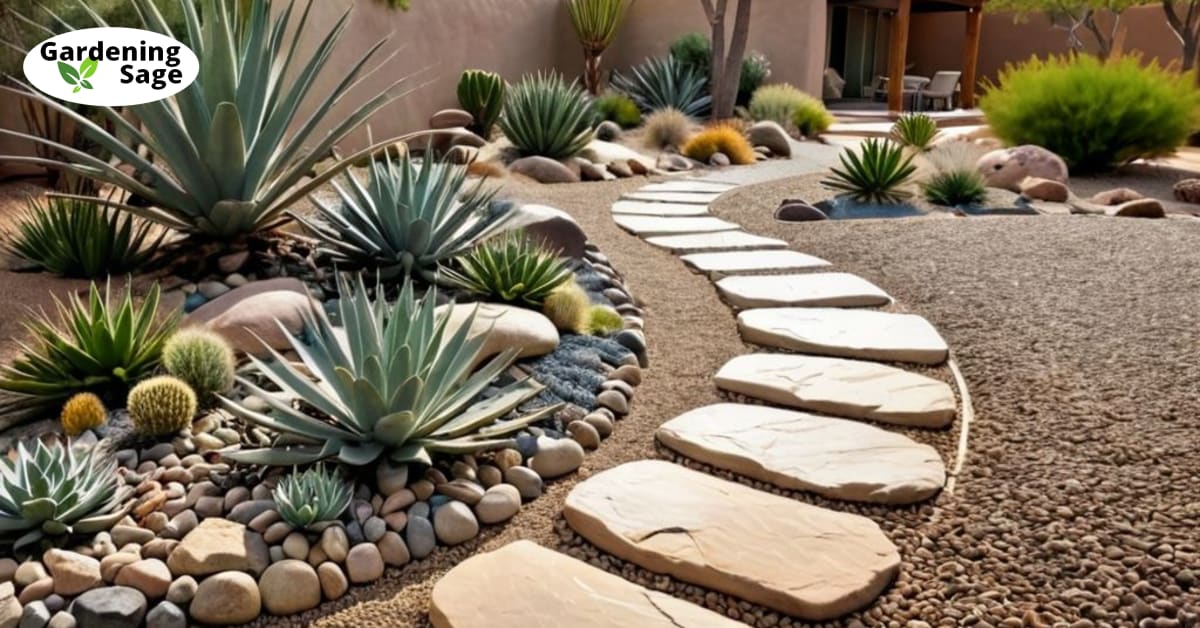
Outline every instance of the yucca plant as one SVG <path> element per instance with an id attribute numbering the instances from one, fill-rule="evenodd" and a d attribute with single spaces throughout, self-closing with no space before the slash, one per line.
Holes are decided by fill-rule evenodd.
<path id="1" fill-rule="evenodd" d="M 611 81 L 613 88 L 630 96 L 644 112 L 652 112 L 671 107 L 691 117 L 700 117 L 707 114 L 712 104 L 712 98 L 708 91 L 708 77 L 693 67 L 681 63 L 669 55 L 664 57 L 649 58 L 640 65 L 631 68 L 627 74 L 614 72 Z"/>
<path id="2" fill-rule="evenodd" d="M 848 149 L 838 156 L 842 167 L 831 167 L 832 177 L 821 181 L 825 187 L 835 190 L 859 202 L 894 203 L 900 202 L 911 194 L 901 188 L 909 179 L 916 169 L 911 155 L 905 155 L 903 147 L 886 139 L 871 138 L 863 141 L 860 154 Z"/>
<path id="3" fill-rule="evenodd" d="M 632 0 L 568 0 L 567 5 L 572 24 L 580 41 L 585 59 L 584 84 L 591 95 L 599 95 L 601 79 L 601 56 L 615 38 L 625 13 Z"/>
<path id="4" fill-rule="evenodd" d="M 168 232 L 164 229 L 154 238 L 153 224 L 122 212 L 99 199 L 49 197 L 43 200 L 31 198 L 13 233 L 5 234 L 4 248 L 13 254 L 54 274 L 70 277 L 93 279 L 138 270 L 151 260 Z"/>
<path id="5" fill-rule="evenodd" d="M 948 206 L 954 206 L 976 204 L 986 199 L 986 182 L 981 173 L 973 169 L 962 169 L 935 172 L 919 185 L 926 200 L 934 204 Z"/>
<path id="6" fill-rule="evenodd" d="M 505 99 L 506 84 L 499 74 L 476 69 L 463 71 L 457 86 L 457 96 L 461 107 L 473 116 L 474 122 L 471 129 L 485 139 L 490 137 L 491 132 L 503 110 Z"/>
<path id="7" fill-rule="evenodd" d="M 505 135 L 522 155 L 538 155 L 556 159 L 571 157 L 583 149 L 592 140 L 595 112 L 589 97 L 575 82 L 568 83 L 559 74 L 539 74 L 528 76 L 511 89 L 499 124 Z"/>
<path id="8" fill-rule="evenodd" d="M 200 61 L 199 77 L 183 91 L 170 98 L 124 108 L 142 123 L 136 126 L 112 108 L 97 108 L 116 131 L 110 133 L 81 114 L 33 90 L 18 92 L 70 117 L 86 136 L 114 156 L 113 163 L 51 140 L 1 128 L 0 133 L 26 139 L 59 151 L 70 163 L 29 156 L 6 156 L 1 159 L 64 169 L 125 190 L 142 200 L 119 207 L 171 228 L 195 235 L 225 239 L 269 229 L 283 221 L 285 209 L 362 157 L 396 141 L 395 137 L 325 165 L 319 175 L 299 185 L 330 150 L 374 113 L 403 95 L 402 79 L 332 115 L 332 111 L 372 70 L 369 63 L 385 42 L 370 45 L 349 67 L 330 71 L 339 77 L 329 93 L 316 90 L 348 22 L 348 11 L 324 31 L 309 21 L 310 0 L 294 21 L 296 3 L 274 4 L 266 2 L 237 3 L 220 0 L 200 0 L 201 13 L 192 1 L 179 0 L 185 17 L 187 39 Z M 131 0 L 145 29 L 175 37 L 152 0 Z M 98 26 L 105 26 L 104 20 L 82 0 L 76 0 Z M 123 136 L 146 148 L 150 156 L 144 158 Z M 299 52 L 301 39 L 313 39 L 316 47 Z M 249 12 L 239 18 L 238 5 L 244 5 Z"/>
<path id="9" fill-rule="evenodd" d="M 124 503 L 133 490 L 116 473 L 116 459 L 94 448 L 74 448 L 68 443 L 49 445 L 36 440 L 29 443 L 18 443 L 15 458 L 0 457 L 0 536 L 18 552 L 48 537 L 59 537 L 76 533 L 93 533 L 108 529 L 125 515 Z"/>
<path id="10" fill-rule="evenodd" d="M 103 293 L 93 281 L 86 301 L 73 293 L 65 302 L 55 297 L 57 321 L 45 312 L 39 312 L 25 325 L 31 338 L 23 347 L 25 352 L 10 365 L 0 367 L 0 390 L 9 393 L 11 398 L 0 402 L 0 414 L 4 414 L 57 407 L 68 397 L 77 392 L 93 392 L 113 402 L 123 403 L 125 393 L 130 386 L 153 374 L 159 364 L 163 347 L 177 326 L 181 312 L 160 315 L 158 310 L 160 291 L 156 283 L 141 304 L 135 306 L 129 286 L 119 300 L 113 301 L 109 285 Z"/>
<path id="11" fill-rule="evenodd" d="M 331 472 L 323 467 L 314 467 L 302 473 L 294 473 L 281 479 L 272 494 L 278 512 L 283 520 L 296 529 L 310 530 L 337 521 L 349 505 L 353 495 L 350 484 L 342 480 L 335 471 Z"/>
<path id="12" fill-rule="evenodd" d="M 491 201 L 495 193 L 483 191 L 482 181 L 464 192 L 467 168 L 429 158 L 418 168 L 406 152 L 397 159 L 390 156 L 371 162 L 369 179 L 365 187 L 349 173 L 344 178 L 344 185 L 334 182 L 333 186 L 340 198 L 340 204 L 331 205 L 315 196 L 311 199 L 319 214 L 316 220 L 294 216 L 321 241 L 321 250 L 341 268 L 349 270 L 367 269 L 378 272 L 385 281 L 409 275 L 436 282 L 439 265 L 467 251 L 502 228 L 515 211 L 515 205 Z"/>
<path id="13" fill-rule="evenodd" d="M 398 300 L 391 306 L 382 297 L 382 285 L 376 284 L 374 302 L 369 297 L 361 275 L 353 280 L 339 274 L 339 315 L 345 327 L 336 331 L 322 314 L 305 313 L 308 340 L 292 338 L 291 343 L 302 364 L 295 365 L 273 350 L 271 362 L 251 357 L 252 371 L 279 387 L 283 393 L 268 393 L 246 377 L 239 380 L 247 391 L 265 400 L 273 411 L 266 415 L 223 397 L 221 405 L 237 416 L 281 434 L 274 447 L 236 451 L 225 455 L 236 462 L 273 465 L 307 464 L 328 458 L 359 467 L 385 458 L 394 462 L 431 464 L 433 453 L 462 454 L 515 445 L 510 435 L 554 413 L 560 406 L 550 406 L 505 422 L 497 419 L 538 394 L 545 387 L 528 377 L 507 385 L 485 400 L 476 398 L 511 366 L 519 350 L 508 348 L 473 371 L 472 364 L 486 341 L 486 334 L 470 337 L 474 311 L 455 330 L 448 329 L 450 309 L 436 310 L 436 293 L 416 300 L 412 281 L 404 281 Z"/>
<path id="14" fill-rule="evenodd" d="M 511 231 L 502 236 L 482 243 L 456 260 L 461 272 L 448 268 L 444 271 L 446 280 L 473 293 L 506 302 L 540 308 L 545 299 L 556 287 L 573 278 L 573 274 L 562 259 L 518 231 Z"/>
<path id="15" fill-rule="evenodd" d="M 927 114 L 918 112 L 910 112 L 899 117 L 894 124 L 891 133 L 893 138 L 902 145 L 910 147 L 920 151 L 928 151 L 938 133 L 937 122 Z"/>

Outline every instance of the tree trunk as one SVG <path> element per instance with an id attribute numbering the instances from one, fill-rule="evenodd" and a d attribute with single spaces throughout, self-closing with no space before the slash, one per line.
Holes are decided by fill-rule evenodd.
<path id="1" fill-rule="evenodd" d="M 727 0 L 717 0 L 715 7 L 710 0 L 700 0 L 711 25 L 712 55 L 710 86 L 712 101 L 712 119 L 718 120 L 732 117 L 736 100 L 742 62 L 748 41 L 752 0 L 734 0 L 737 4 L 732 33 L 727 50 L 726 41 L 726 26 Z"/>
<path id="2" fill-rule="evenodd" d="M 591 95 L 596 96 L 600 94 L 601 74 L 601 55 L 588 50 L 584 50 L 585 60 L 584 81 L 585 87 Z"/>
<path id="3" fill-rule="evenodd" d="M 726 31 L 725 23 L 727 4 L 726 0 L 718 0 L 715 10 L 708 10 L 711 27 L 712 51 L 710 85 L 710 92 L 712 100 L 712 109 L 711 114 L 714 119 L 719 119 L 719 112 L 721 108 L 720 100 L 722 92 L 721 86 L 724 85 L 726 66 L 724 62 L 725 56 L 725 35 Z"/>

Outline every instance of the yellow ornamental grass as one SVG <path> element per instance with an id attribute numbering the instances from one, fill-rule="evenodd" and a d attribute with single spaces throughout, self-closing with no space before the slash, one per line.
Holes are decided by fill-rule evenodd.
<path id="1" fill-rule="evenodd" d="M 683 147 L 682 153 L 692 159 L 705 163 L 717 152 L 725 154 L 733 164 L 740 165 L 754 164 L 756 160 L 753 148 L 742 132 L 732 125 L 721 123 L 705 129 L 691 138 Z"/>

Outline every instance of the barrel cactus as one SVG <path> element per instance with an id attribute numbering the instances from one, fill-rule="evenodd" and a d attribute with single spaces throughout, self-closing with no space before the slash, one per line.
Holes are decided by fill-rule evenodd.
<path id="1" fill-rule="evenodd" d="M 487 139 L 503 110 L 506 87 L 504 80 L 496 73 L 475 69 L 463 71 L 457 87 L 457 94 L 461 107 L 475 118 L 472 130 Z"/>
<path id="2" fill-rule="evenodd" d="M 148 436 L 161 436 L 173 434 L 189 426 L 197 410 L 197 401 L 196 394 L 186 382 L 173 376 L 158 376 L 141 382 L 130 391 L 127 402 L 127 408 L 131 420 L 136 430 L 141 434 Z"/>
<path id="3" fill-rule="evenodd" d="M 193 328 L 179 331 L 164 345 L 162 363 L 169 374 L 178 378 L 190 385 L 200 401 L 206 404 L 217 394 L 225 393 L 233 386 L 235 366 L 234 352 L 228 343 L 220 334 L 203 329 Z"/>
<path id="4" fill-rule="evenodd" d="M 65 403 L 60 416 L 60 423 L 65 434 L 69 436 L 76 436 L 86 430 L 98 427 L 104 424 L 107 419 L 107 410 L 99 397 L 91 393 L 80 393 L 73 396 Z"/>

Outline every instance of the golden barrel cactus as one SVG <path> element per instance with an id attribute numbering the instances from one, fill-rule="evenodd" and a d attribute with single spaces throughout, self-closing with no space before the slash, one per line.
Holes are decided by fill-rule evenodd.
<path id="1" fill-rule="evenodd" d="M 159 376 L 145 380 L 134 387 L 128 395 L 127 408 L 131 420 L 138 433 L 149 436 L 163 436 L 173 434 L 189 426 L 197 410 L 197 398 L 195 393 L 187 383 L 175 377 L 169 376 Z"/>
<path id="2" fill-rule="evenodd" d="M 87 392 L 75 394 L 64 405 L 60 417 L 60 422 L 65 435 L 73 437 L 88 429 L 99 427 L 107 421 L 107 410 L 98 396 Z"/>

